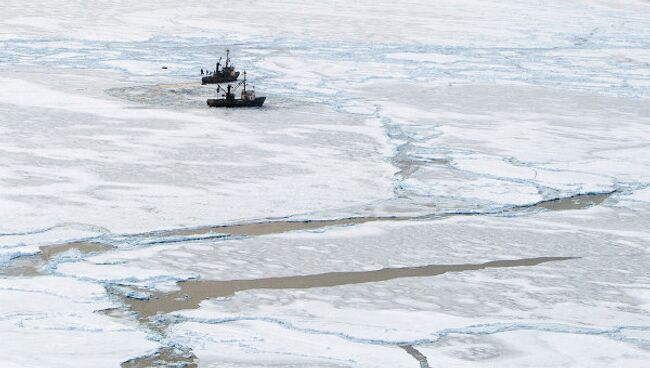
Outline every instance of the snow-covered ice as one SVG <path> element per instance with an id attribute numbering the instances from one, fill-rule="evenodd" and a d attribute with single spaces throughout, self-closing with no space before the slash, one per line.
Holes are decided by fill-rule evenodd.
<path id="1" fill-rule="evenodd" d="M 112 366 L 171 347 L 195 356 L 200 366 L 422 367 L 427 366 L 643 366 L 650 358 L 650 232 L 650 3 L 641 0 L 517 1 L 446 0 L 437 2 L 341 1 L 247 1 L 224 4 L 193 0 L 126 1 L 90 4 L 81 0 L 25 1 L 5 0 L 0 16 L 0 335 L 3 366 Z M 172 292 L 182 280 L 251 280 L 335 272 L 357 272 L 431 265 L 472 264 L 537 257 L 575 257 L 533 266 L 485 269 L 307 289 L 245 289 L 230 296 L 204 299 L 196 310 L 176 310 L 147 322 L 130 312 L 124 298 L 145 301 L 151 294 Z M 216 93 L 213 86 L 200 86 L 198 69 L 210 67 L 230 47 L 236 68 L 245 70 L 267 100 L 264 109 L 224 111 L 206 108 L 204 100 Z M 272 221 L 333 219 L 364 217 L 363 221 L 291 232 L 280 226 L 265 235 L 229 236 L 209 230 L 211 226 Z M 597 206 L 537 206 L 542 201 L 604 193 L 605 200 Z"/>
<path id="2" fill-rule="evenodd" d="M 102 286 L 95 283 L 85 282 L 69 278 L 44 276 L 32 278 L 22 278 L 0 279 L 0 353 L 3 357 L 3 367 L 57 367 L 84 366 L 113 367 L 135 355 L 144 355 L 156 350 L 158 346 L 156 342 L 148 339 L 146 333 L 139 329 L 135 320 L 116 319 L 100 313 L 100 310 L 117 307 L 116 303 L 111 300 Z"/>

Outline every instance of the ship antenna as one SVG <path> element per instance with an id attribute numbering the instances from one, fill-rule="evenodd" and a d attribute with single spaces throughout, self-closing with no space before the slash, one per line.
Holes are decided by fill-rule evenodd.
<path id="1" fill-rule="evenodd" d="M 226 66 L 229 66 L 229 60 L 230 62 L 229 55 L 229 50 L 230 52 L 229 48 L 226 49 L 227 53 Z"/>

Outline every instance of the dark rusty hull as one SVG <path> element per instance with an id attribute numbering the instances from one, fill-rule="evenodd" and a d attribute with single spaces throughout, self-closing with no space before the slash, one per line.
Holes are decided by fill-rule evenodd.
<path id="1" fill-rule="evenodd" d="M 206 101 L 208 106 L 213 107 L 225 107 L 229 108 L 246 107 L 261 107 L 265 101 L 266 97 L 258 97 L 254 100 L 249 101 L 238 99 L 231 100 L 221 99 L 209 99 Z"/>
<path id="2" fill-rule="evenodd" d="M 214 84 L 232 82 L 237 80 L 240 74 L 240 72 L 235 72 L 234 75 L 226 74 L 228 75 L 218 75 L 208 76 L 202 77 L 202 84 Z"/>

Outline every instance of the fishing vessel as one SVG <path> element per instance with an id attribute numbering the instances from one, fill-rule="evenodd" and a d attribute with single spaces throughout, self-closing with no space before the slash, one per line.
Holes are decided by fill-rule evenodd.
<path id="1" fill-rule="evenodd" d="M 221 67 L 221 57 L 216 64 L 216 69 L 212 72 L 207 72 L 211 74 L 210 75 L 202 77 L 202 84 L 216 84 L 236 81 L 241 73 L 236 71 L 233 65 L 231 65 L 229 54 L 230 50 L 226 49 L 227 54 L 225 64 Z"/>
<path id="2" fill-rule="evenodd" d="M 207 105 L 210 107 L 226 107 L 230 108 L 237 107 L 261 107 L 265 101 L 266 97 L 256 97 L 254 86 L 252 89 L 247 89 L 246 71 L 244 74 L 244 80 L 234 87 L 230 84 L 228 84 L 226 90 L 220 86 L 217 87 L 217 92 L 226 92 L 221 96 L 224 98 L 214 99 L 207 99 Z M 236 98 L 235 91 L 240 87 L 242 87 L 240 98 Z"/>

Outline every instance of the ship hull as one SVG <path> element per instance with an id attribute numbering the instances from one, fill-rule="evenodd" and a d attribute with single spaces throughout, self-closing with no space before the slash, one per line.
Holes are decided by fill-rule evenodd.
<path id="1" fill-rule="evenodd" d="M 220 99 L 208 99 L 206 102 L 209 107 L 225 107 L 229 108 L 248 107 L 261 107 L 265 101 L 266 97 L 258 97 L 253 100 L 246 100 L 236 99 L 232 100 Z"/>
<path id="2" fill-rule="evenodd" d="M 240 74 L 240 72 L 235 72 L 234 75 L 218 75 L 208 76 L 202 77 L 202 83 L 203 85 L 208 84 L 216 84 L 223 83 L 232 82 L 237 80 Z"/>

